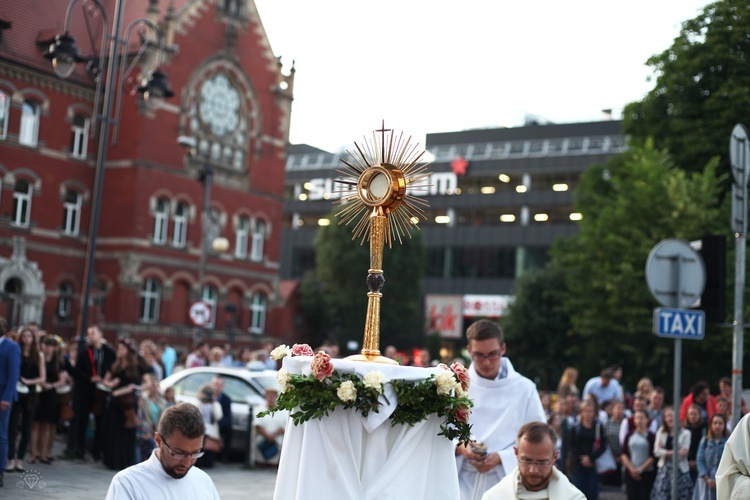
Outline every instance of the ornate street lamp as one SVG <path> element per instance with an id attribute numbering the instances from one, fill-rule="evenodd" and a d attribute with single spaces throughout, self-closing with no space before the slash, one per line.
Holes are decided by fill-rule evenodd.
<path id="1" fill-rule="evenodd" d="M 92 70 L 96 85 L 93 134 L 99 129 L 91 219 L 89 224 L 86 259 L 84 270 L 82 310 L 79 320 L 79 357 L 85 348 L 89 314 L 89 304 L 94 278 L 95 253 L 105 169 L 107 159 L 110 134 L 113 146 L 116 142 L 123 84 L 150 45 L 148 38 L 142 37 L 141 47 L 132 59 L 130 66 L 126 68 L 128 44 L 132 30 L 137 27 L 142 27 L 153 32 L 158 42 L 158 49 L 155 68 L 138 88 L 147 104 L 154 99 L 158 102 L 174 95 L 164 75 L 160 70 L 163 52 L 163 37 L 157 26 L 146 18 L 133 20 L 126 28 L 124 38 L 121 33 L 125 0 L 115 0 L 115 20 L 110 24 L 109 13 L 100 0 L 82 0 L 83 15 L 97 16 L 94 9 L 83 9 L 88 4 L 93 4 L 103 17 L 104 30 L 111 29 L 111 35 L 102 34 L 98 63 L 95 58 L 82 57 L 69 30 L 73 8 L 79 0 L 71 0 L 67 9 L 63 33 L 58 35 L 44 55 L 50 60 L 57 75 L 64 79 L 72 75 L 78 62 L 87 61 L 87 69 Z M 101 78 L 106 64 L 107 78 Z M 99 114 L 100 100 L 103 94 L 103 100 Z M 107 44 L 109 44 L 109 54 L 107 58 Z M 95 39 L 90 30 L 90 39 Z M 87 26 L 91 31 L 91 24 L 87 22 Z"/>

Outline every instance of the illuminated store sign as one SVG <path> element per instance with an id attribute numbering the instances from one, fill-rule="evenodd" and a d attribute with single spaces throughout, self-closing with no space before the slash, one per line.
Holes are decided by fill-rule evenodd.
<path id="1" fill-rule="evenodd" d="M 340 198 L 349 194 L 355 187 L 336 183 L 333 178 L 316 178 L 305 182 L 304 185 L 300 184 L 295 184 L 295 197 L 297 200 L 302 193 L 306 194 L 309 201 L 331 200 Z M 430 187 L 424 191 L 414 190 L 412 193 L 418 196 L 424 196 L 449 195 L 455 193 L 457 186 L 457 175 L 451 172 L 446 173 L 433 173 L 430 178 Z"/>

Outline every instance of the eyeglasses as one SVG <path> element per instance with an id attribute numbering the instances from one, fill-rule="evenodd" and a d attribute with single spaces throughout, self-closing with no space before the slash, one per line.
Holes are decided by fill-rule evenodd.
<path id="1" fill-rule="evenodd" d="M 519 458 L 518 463 L 523 465 L 529 467 L 535 466 L 540 469 L 548 467 L 553 464 L 553 460 L 531 460 L 523 458 Z"/>
<path id="2" fill-rule="evenodd" d="M 181 452 L 177 453 L 173 452 L 165 438 L 162 435 L 162 440 L 171 456 L 178 460 L 182 460 L 189 457 L 192 459 L 196 459 L 202 457 L 204 454 L 204 450 L 203 446 L 200 450 L 192 453 L 183 453 Z"/>
<path id="3" fill-rule="evenodd" d="M 471 356 L 472 360 L 477 361 L 482 361 L 487 360 L 494 361 L 498 360 L 501 356 L 501 351 L 493 351 L 488 354 L 478 353 L 472 353 Z"/>

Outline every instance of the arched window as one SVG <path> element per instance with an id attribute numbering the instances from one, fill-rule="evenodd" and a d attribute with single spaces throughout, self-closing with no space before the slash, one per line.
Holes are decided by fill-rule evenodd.
<path id="1" fill-rule="evenodd" d="M 15 185 L 13 197 L 13 215 L 12 224 L 23 227 L 28 227 L 30 220 L 31 205 L 33 189 L 32 185 L 26 180 L 18 180 Z"/>
<path id="2" fill-rule="evenodd" d="M 186 247 L 187 236 L 188 206 L 184 203 L 179 203 L 175 210 L 173 221 L 174 229 L 172 241 L 173 246 L 181 248 Z"/>
<path id="3" fill-rule="evenodd" d="M 76 114 L 73 119 L 73 122 L 71 128 L 71 153 L 74 158 L 85 159 L 87 155 L 87 148 L 90 122 L 89 118 L 81 114 Z"/>
<path id="4" fill-rule="evenodd" d="M 161 289 L 161 285 L 155 278 L 148 278 L 145 281 L 142 289 L 140 293 L 141 302 L 140 313 L 140 321 L 144 323 L 149 323 L 153 324 L 158 322 L 159 316 Z"/>
<path id="5" fill-rule="evenodd" d="M 250 227 L 250 222 L 249 218 L 245 216 L 241 216 L 238 221 L 236 233 L 236 238 L 235 257 L 239 259 L 246 259 L 248 252 L 248 242 Z"/>
<path id="6" fill-rule="evenodd" d="M 257 219 L 254 225 L 254 229 L 252 235 L 252 242 L 250 259 L 255 262 L 263 262 L 264 245 L 266 234 L 266 224 L 262 219 Z"/>
<path id="7" fill-rule="evenodd" d="M 22 106 L 22 113 L 19 134 L 19 142 L 24 145 L 34 147 L 37 145 L 40 116 L 40 105 L 34 101 L 26 100 Z"/>
<path id="8" fill-rule="evenodd" d="M 167 240 L 169 203 L 167 199 L 161 198 L 157 200 L 154 212 L 154 224 L 153 239 L 155 244 L 166 244 Z"/>
<path id="9" fill-rule="evenodd" d="M 265 327 L 267 301 L 265 295 L 261 293 L 257 293 L 252 296 L 250 309 L 251 313 L 251 318 L 249 330 L 251 333 L 258 334 L 263 334 Z"/>
<path id="10" fill-rule="evenodd" d="M 11 99 L 9 94 L 3 91 L 0 91 L 0 139 L 5 139 L 7 136 L 7 132 L 9 117 L 10 105 Z"/>
<path id="11" fill-rule="evenodd" d="M 56 314 L 59 319 L 66 319 L 71 316 L 73 295 L 73 286 L 68 282 L 63 282 L 58 289 L 58 298 Z"/>
<path id="12" fill-rule="evenodd" d="M 201 300 L 205 302 L 211 306 L 212 313 L 211 318 L 206 327 L 209 328 L 213 328 L 215 325 L 215 321 L 217 313 L 217 309 L 218 295 L 216 288 L 207 285 L 202 288 Z"/>

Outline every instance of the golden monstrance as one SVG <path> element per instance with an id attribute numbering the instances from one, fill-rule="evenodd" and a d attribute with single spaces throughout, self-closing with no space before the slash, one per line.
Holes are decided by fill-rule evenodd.
<path id="1" fill-rule="evenodd" d="M 343 195 L 336 203 L 344 205 L 338 214 L 341 218 L 338 224 L 348 224 L 354 221 L 353 240 L 361 238 L 360 244 L 369 239 L 370 247 L 370 265 L 366 282 L 369 290 L 362 353 L 346 358 L 351 360 L 396 364 L 394 360 L 380 356 L 379 344 L 380 332 L 380 301 L 385 280 L 382 267 L 382 260 L 385 241 L 391 249 L 394 237 L 401 243 L 403 237 L 411 237 L 411 229 L 418 229 L 419 218 L 426 219 L 424 209 L 429 206 L 426 201 L 413 195 L 409 191 L 427 192 L 430 173 L 426 169 L 427 163 L 423 162 L 424 151 L 419 151 L 418 144 L 411 144 L 411 137 L 404 137 L 403 133 L 397 135 L 383 126 L 374 132 L 371 139 L 364 138 L 362 145 L 355 142 L 356 151 L 347 151 L 349 159 L 341 159 L 347 168 L 337 171 L 344 177 L 334 180 L 343 186 L 337 192 Z"/>

